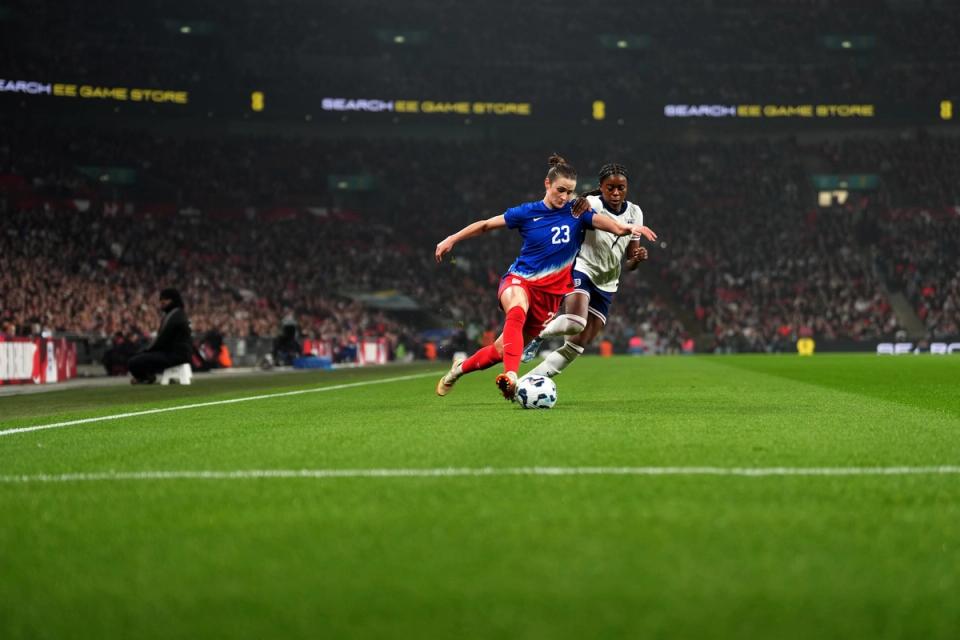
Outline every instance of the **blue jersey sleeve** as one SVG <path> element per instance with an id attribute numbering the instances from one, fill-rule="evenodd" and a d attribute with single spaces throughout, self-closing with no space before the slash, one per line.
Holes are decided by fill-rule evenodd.
<path id="1" fill-rule="evenodd" d="M 595 213 L 592 209 L 589 209 L 581 215 L 580 218 L 584 226 L 590 229 L 594 229 L 593 220 Z"/>
<path id="2" fill-rule="evenodd" d="M 530 208 L 528 202 L 520 205 L 510 208 L 505 211 L 504 215 L 508 228 L 512 229 L 519 228 L 523 223 L 526 218 Z"/>

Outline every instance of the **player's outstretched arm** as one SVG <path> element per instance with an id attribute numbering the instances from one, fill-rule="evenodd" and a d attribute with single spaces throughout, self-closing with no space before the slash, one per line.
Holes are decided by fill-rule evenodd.
<path id="1" fill-rule="evenodd" d="M 630 227 L 631 227 L 631 235 L 634 237 L 643 237 L 650 241 L 655 241 L 657 238 L 657 234 L 650 228 L 644 225 L 624 225 Z"/>
<path id="2" fill-rule="evenodd" d="M 470 224 L 459 231 L 449 236 L 437 244 L 435 252 L 435 258 L 438 263 L 442 262 L 442 257 L 453 249 L 454 245 L 462 240 L 482 234 L 493 229 L 505 227 L 506 223 L 505 216 L 501 214 L 488 219 L 480 220 Z"/>
<path id="3" fill-rule="evenodd" d="M 592 219 L 594 228 L 610 232 L 620 236 L 630 235 L 636 237 L 643 237 L 651 241 L 657 240 L 657 235 L 653 230 L 646 226 L 633 224 L 624 224 L 605 216 L 596 216 Z"/>

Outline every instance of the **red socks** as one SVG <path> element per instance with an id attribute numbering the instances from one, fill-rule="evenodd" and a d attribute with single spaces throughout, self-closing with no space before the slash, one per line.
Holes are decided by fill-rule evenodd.
<path id="1" fill-rule="evenodd" d="M 520 360 L 524 348 L 523 335 L 523 328 L 526 318 L 526 312 L 520 307 L 513 307 L 507 312 L 503 332 L 503 359 L 505 367 L 505 372 L 518 372 Z"/>
<path id="2" fill-rule="evenodd" d="M 480 349 L 462 363 L 462 370 L 464 374 L 478 370 L 486 369 L 502 361 L 502 357 L 498 352 L 493 344 Z"/>
<path id="3" fill-rule="evenodd" d="M 502 357 L 493 345 L 481 348 L 461 364 L 464 375 L 473 371 L 486 369 L 502 361 L 505 363 L 505 371 L 518 372 L 520 360 L 524 345 L 523 340 L 523 328 L 526 318 L 526 313 L 521 307 L 513 307 L 507 312 L 503 332 L 504 353 Z"/>

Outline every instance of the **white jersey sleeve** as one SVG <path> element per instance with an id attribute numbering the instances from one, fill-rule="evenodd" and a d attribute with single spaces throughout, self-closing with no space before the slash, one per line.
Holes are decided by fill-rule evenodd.
<path id="1" fill-rule="evenodd" d="M 604 291 L 617 292 L 623 256 L 632 237 L 628 236 L 617 236 L 609 232 L 594 229 L 587 231 L 573 268 L 587 275 L 596 287 Z M 600 197 L 596 196 L 588 196 L 587 200 L 597 215 L 604 215 L 626 224 L 643 224 L 643 212 L 637 205 L 628 201 L 623 213 L 616 214 L 606 209 Z"/>

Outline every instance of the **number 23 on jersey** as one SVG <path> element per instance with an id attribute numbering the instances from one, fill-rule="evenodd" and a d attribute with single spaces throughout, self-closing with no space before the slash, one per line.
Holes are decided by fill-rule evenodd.
<path id="1" fill-rule="evenodd" d="M 552 236 L 551 241 L 552 244 L 567 244 L 570 240 L 570 229 L 568 225 L 564 225 L 560 226 L 551 227 Z"/>

